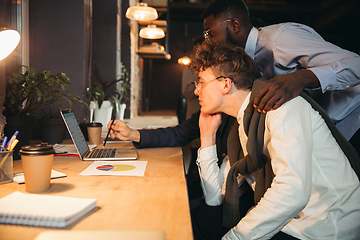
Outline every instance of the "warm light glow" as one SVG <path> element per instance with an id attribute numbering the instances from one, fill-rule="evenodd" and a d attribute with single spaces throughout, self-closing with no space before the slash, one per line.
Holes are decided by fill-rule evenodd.
<path id="1" fill-rule="evenodd" d="M 139 2 L 136 6 L 129 7 L 126 12 L 126 14 L 125 16 L 129 19 L 131 19 L 139 21 L 149 21 L 154 20 L 158 18 L 158 14 L 155 8 L 150 7 L 146 4 L 148 3 Z"/>
<path id="2" fill-rule="evenodd" d="M 157 25 L 148 25 L 146 28 L 142 28 L 140 31 L 139 35 L 141 38 L 152 39 L 159 39 L 164 37 L 165 35 L 164 31 L 156 26 Z"/>
<path id="3" fill-rule="evenodd" d="M 152 42 L 151 45 L 155 47 L 157 51 L 162 52 L 166 51 L 165 50 L 164 46 L 163 46 L 157 42 Z"/>
<path id="4" fill-rule="evenodd" d="M 190 64 L 190 58 L 186 56 L 182 57 L 178 59 L 178 64 L 181 64 L 187 66 Z"/>
<path id="5" fill-rule="evenodd" d="M 20 40 L 20 35 L 16 30 L 8 29 L 3 27 L 3 28 L 0 29 L 0 61 L 5 58 L 12 53 L 12 52 L 17 46 Z"/>

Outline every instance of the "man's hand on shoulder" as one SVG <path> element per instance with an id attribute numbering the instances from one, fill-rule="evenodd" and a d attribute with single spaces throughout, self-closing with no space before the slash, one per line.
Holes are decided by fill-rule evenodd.
<path id="1" fill-rule="evenodd" d="M 306 88 L 313 88 L 320 87 L 320 84 L 316 76 L 312 71 L 304 69 L 296 72 L 277 76 L 269 80 L 257 93 L 254 100 L 254 107 L 261 111 L 265 113 L 271 110 L 274 110 L 278 108 L 283 104 L 288 101 L 300 95 L 302 91 Z"/>

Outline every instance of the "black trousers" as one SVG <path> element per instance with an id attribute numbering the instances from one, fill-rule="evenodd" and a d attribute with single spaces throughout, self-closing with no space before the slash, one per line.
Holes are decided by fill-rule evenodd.
<path id="1" fill-rule="evenodd" d="M 217 206 L 209 206 L 204 203 L 191 211 L 191 215 L 193 228 L 194 240 L 218 240 L 222 238 L 230 229 L 223 226 L 223 205 Z M 244 217 L 248 211 L 254 204 L 254 193 L 245 182 L 249 189 L 240 197 L 239 201 L 240 217 Z"/>
<path id="2" fill-rule="evenodd" d="M 200 206 L 194 209 L 191 214 L 193 230 L 194 240 L 220 240 L 230 229 L 223 226 L 222 222 L 223 216 L 222 205 L 213 207 L 209 206 L 204 203 Z M 271 238 L 273 240 L 298 240 L 298 239 L 287 234 L 282 232 L 280 232 Z"/>

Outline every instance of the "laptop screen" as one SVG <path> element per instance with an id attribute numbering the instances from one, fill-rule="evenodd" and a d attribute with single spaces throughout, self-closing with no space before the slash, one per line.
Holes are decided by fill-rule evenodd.
<path id="1" fill-rule="evenodd" d="M 83 135 L 80 128 L 78 123 L 73 112 L 70 112 L 66 113 L 62 112 L 63 117 L 68 130 L 78 152 L 81 157 L 82 158 L 86 151 L 90 149 L 89 148 Z"/>

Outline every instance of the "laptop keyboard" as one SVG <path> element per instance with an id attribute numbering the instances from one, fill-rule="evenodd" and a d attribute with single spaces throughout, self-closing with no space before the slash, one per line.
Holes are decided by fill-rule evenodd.
<path id="1" fill-rule="evenodd" d="M 91 158 L 104 158 L 115 157 L 115 153 L 116 149 L 96 149 L 92 150 L 89 156 Z"/>

